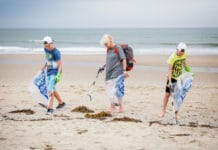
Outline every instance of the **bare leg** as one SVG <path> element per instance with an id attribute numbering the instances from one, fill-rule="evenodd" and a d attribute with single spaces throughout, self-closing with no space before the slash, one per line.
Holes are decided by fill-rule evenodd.
<path id="1" fill-rule="evenodd" d="M 177 110 L 175 114 L 177 120 L 181 119 L 180 118 L 179 112 Z"/>
<path id="2" fill-rule="evenodd" d="M 52 109 L 53 108 L 54 96 L 54 92 L 49 92 L 48 95 L 49 97 L 48 108 Z"/>
<path id="3" fill-rule="evenodd" d="M 119 111 L 117 112 L 122 113 L 123 113 L 123 106 L 121 104 L 119 107 Z"/>
<path id="4" fill-rule="evenodd" d="M 117 112 L 122 113 L 123 113 L 123 106 L 122 99 L 118 99 L 119 103 L 119 111 Z"/>
<path id="5" fill-rule="evenodd" d="M 113 113 L 114 109 L 115 109 L 115 105 L 113 104 L 112 103 L 108 111 L 109 113 Z"/>
<path id="6" fill-rule="evenodd" d="M 54 91 L 54 96 L 57 100 L 59 104 L 62 104 L 63 102 L 60 96 L 57 91 Z"/>
<path id="7" fill-rule="evenodd" d="M 163 102 L 162 111 L 160 115 L 158 116 L 160 117 L 164 117 L 166 110 L 167 105 L 169 100 L 170 95 L 171 94 L 166 92 L 164 98 Z"/>

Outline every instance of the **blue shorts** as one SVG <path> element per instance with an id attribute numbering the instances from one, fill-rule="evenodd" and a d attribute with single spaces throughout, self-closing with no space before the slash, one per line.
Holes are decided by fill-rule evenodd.
<path id="1" fill-rule="evenodd" d="M 47 76 L 47 91 L 50 92 L 54 92 L 55 90 L 55 85 L 56 75 L 49 75 L 51 76 Z"/>

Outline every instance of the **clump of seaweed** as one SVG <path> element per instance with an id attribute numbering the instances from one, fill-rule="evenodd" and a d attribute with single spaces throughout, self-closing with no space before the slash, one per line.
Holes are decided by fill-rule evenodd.
<path id="1" fill-rule="evenodd" d="M 79 106 L 75 108 L 70 112 L 74 112 L 87 113 L 94 113 L 94 111 L 90 109 L 85 106 Z"/>
<path id="2" fill-rule="evenodd" d="M 20 110 L 17 110 L 9 112 L 10 113 L 25 113 L 27 115 L 31 115 L 35 113 L 33 110 L 29 109 L 24 109 Z"/>
<path id="3" fill-rule="evenodd" d="M 95 114 L 86 114 L 85 117 L 87 118 L 96 119 L 103 120 L 107 118 L 105 117 L 111 117 L 113 116 L 109 113 L 102 111 L 102 112 Z"/>
<path id="4" fill-rule="evenodd" d="M 139 123 L 140 122 L 141 123 L 143 121 L 136 119 L 123 116 L 125 117 L 121 118 L 115 118 L 111 121 L 119 121 L 130 122 L 134 122 Z"/>
<path id="5" fill-rule="evenodd" d="M 43 149 L 46 150 L 53 150 L 53 147 L 50 145 L 45 145 L 47 146 Z"/>

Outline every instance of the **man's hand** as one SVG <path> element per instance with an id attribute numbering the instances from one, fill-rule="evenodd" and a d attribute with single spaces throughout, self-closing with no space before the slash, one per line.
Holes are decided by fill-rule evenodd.
<path id="1" fill-rule="evenodd" d="M 186 66 L 184 68 L 186 72 L 191 72 L 191 71 L 190 67 Z"/>
<path id="2" fill-rule="evenodd" d="M 194 76 L 194 73 L 192 72 L 190 67 L 186 66 L 184 68 L 186 72 L 192 73 L 192 76 Z"/>
<path id="3" fill-rule="evenodd" d="M 56 76 L 56 80 L 55 81 L 56 85 L 60 80 L 61 74 L 59 71 Z"/>
<path id="4" fill-rule="evenodd" d="M 124 78 L 125 78 L 129 77 L 129 73 L 128 75 L 127 71 L 123 71 Z"/>
<path id="5" fill-rule="evenodd" d="M 104 71 L 104 67 L 99 67 L 98 72 L 98 74 Z"/>
<path id="6" fill-rule="evenodd" d="M 170 82 L 166 85 L 171 89 L 172 87 L 172 83 Z"/>

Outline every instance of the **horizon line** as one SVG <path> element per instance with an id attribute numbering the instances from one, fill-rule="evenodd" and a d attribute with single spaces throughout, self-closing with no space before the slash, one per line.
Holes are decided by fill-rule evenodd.
<path id="1" fill-rule="evenodd" d="M 204 29 L 211 28 L 218 28 L 218 27 L 0 27 L 0 29 L 199 29 L 206 28 Z"/>

